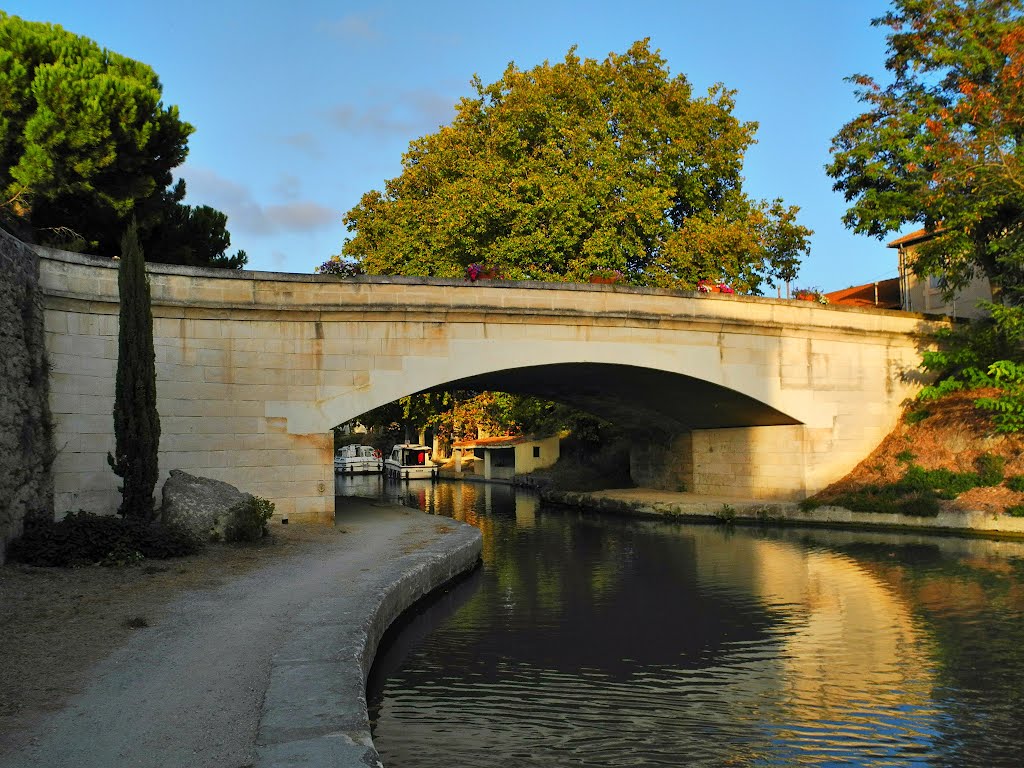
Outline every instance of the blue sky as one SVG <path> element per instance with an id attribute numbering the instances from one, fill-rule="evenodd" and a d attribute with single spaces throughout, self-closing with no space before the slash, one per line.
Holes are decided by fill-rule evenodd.
<path id="1" fill-rule="evenodd" d="M 514 3 L 293 1 L 279 5 L 237 0 L 183 0 L 173 4 L 118 0 L 7 0 L 2 10 L 26 19 L 51 22 L 152 66 L 163 82 L 165 103 L 178 105 L 182 118 L 195 125 L 188 160 L 178 173 L 187 181 L 189 202 L 209 204 L 228 214 L 233 247 L 247 250 L 250 269 L 306 273 L 341 249 L 346 233 L 340 218 L 369 190 L 400 173 L 401 156 L 410 141 L 450 121 L 459 97 L 470 94 L 469 79 L 477 73 L 486 84 L 497 80 L 510 60 L 522 68 L 561 59 L 574 44 L 582 57 L 601 58 L 647 36 L 667 60 L 673 74 L 684 73 L 700 92 L 718 81 L 737 91 L 737 117 L 759 122 L 758 143 L 746 153 L 745 188 L 754 198 L 779 198 L 801 207 L 801 222 L 816 231 L 798 283 L 831 290 L 896 275 L 895 253 L 875 239 L 850 234 L 840 222 L 846 205 L 824 172 L 832 135 L 860 110 L 845 77 L 856 72 L 883 73 L 884 31 L 870 27 L 870 19 L 883 14 L 889 5 L 881 0 L 670 0 L 666 2 L 571 2 L 524 0 Z"/>

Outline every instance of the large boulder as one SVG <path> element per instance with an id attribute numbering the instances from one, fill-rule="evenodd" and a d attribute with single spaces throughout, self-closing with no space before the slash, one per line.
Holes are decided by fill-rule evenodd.
<path id="1" fill-rule="evenodd" d="M 201 541 L 223 539 L 226 525 L 233 511 L 240 506 L 253 503 L 253 496 L 238 489 L 226 482 L 192 475 L 180 470 L 171 470 L 170 475 L 163 486 L 161 516 L 162 521 L 185 530 Z"/>

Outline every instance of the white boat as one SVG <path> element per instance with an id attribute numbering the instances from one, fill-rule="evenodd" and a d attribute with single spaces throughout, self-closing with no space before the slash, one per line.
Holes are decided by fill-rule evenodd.
<path id="1" fill-rule="evenodd" d="M 397 479 L 434 479 L 438 478 L 439 468 L 432 462 L 430 448 L 423 445 L 406 443 L 395 445 L 384 464 L 386 474 Z"/>
<path id="2" fill-rule="evenodd" d="M 335 472 L 345 474 L 371 474 L 383 472 L 383 461 L 379 451 L 368 445 L 349 445 L 341 448 L 335 458 Z"/>

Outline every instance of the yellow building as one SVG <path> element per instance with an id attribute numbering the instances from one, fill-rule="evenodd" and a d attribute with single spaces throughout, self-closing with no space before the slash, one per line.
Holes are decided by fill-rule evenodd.
<path id="1" fill-rule="evenodd" d="M 472 454 L 477 458 L 473 464 L 473 472 L 477 475 L 482 475 L 485 480 L 511 480 L 515 474 L 526 474 L 535 470 L 552 466 L 560 456 L 559 439 L 557 435 L 541 438 L 525 436 L 487 437 L 473 440 L 460 441 L 453 444 L 453 451 L 457 458 L 457 466 L 461 465 L 461 459 Z"/>
<path id="2" fill-rule="evenodd" d="M 915 249 L 934 235 L 921 229 L 891 241 L 888 247 L 897 249 L 899 258 L 900 290 L 903 310 L 932 314 L 943 314 L 961 318 L 972 318 L 985 316 L 988 312 L 978 307 L 978 302 L 983 300 L 990 301 L 992 297 L 991 287 L 987 277 L 979 273 L 971 283 L 955 293 L 951 299 L 946 300 L 938 277 L 932 276 L 923 278 L 913 273 L 911 266 L 915 260 Z"/>

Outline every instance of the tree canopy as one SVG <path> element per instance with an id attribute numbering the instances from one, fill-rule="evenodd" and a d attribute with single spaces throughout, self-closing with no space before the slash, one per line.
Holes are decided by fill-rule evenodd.
<path id="1" fill-rule="evenodd" d="M 1024 30 L 1022 0 L 894 0 L 892 11 L 871 23 L 890 29 L 886 63 L 892 81 L 885 85 L 864 74 L 850 77 L 868 110 L 844 126 L 833 140 L 833 159 L 827 170 L 851 205 L 843 220 L 854 231 L 880 237 L 912 222 L 922 225 L 936 236 L 920 249 L 914 268 L 920 275 L 941 275 L 950 291 L 967 284 L 979 269 L 990 279 L 996 299 L 1018 304 L 1024 294 Z"/>
<path id="2" fill-rule="evenodd" d="M 684 75 L 671 76 L 665 60 L 643 40 L 603 61 L 579 58 L 571 49 L 563 61 L 523 71 L 510 64 L 499 81 L 487 86 L 474 77 L 475 96 L 461 99 L 453 123 L 412 142 L 403 159 L 403 174 L 386 182 L 385 191 L 369 191 L 344 219 L 353 237 L 345 243 L 343 253 L 358 260 L 368 273 L 463 276 L 468 265 L 481 262 L 508 279 L 587 280 L 591 274 L 616 270 L 633 284 L 691 288 L 700 280 L 726 280 L 742 291 L 758 292 L 773 280 L 794 278 L 810 232 L 796 223 L 797 209 L 780 201 L 753 201 L 741 190 L 743 152 L 754 142 L 755 124 L 734 117 L 734 93 L 719 84 L 698 98 Z"/>
<path id="3" fill-rule="evenodd" d="M 245 253 L 227 256 L 226 217 L 212 209 L 202 210 L 183 205 L 184 182 L 173 185 L 172 170 L 184 161 L 193 127 L 179 118 L 177 107 L 162 104 L 162 85 L 151 67 L 105 49 L 56 25 L 26 21 L 0 12 L 0 225 L 23 240 L 108 255 L 116 253 L 129 219 L 137 219 L 140 239 L 150 261 L 184 263 L 202 253 L 199 265 L 242 266 Z M 182 251 L 181 240 L 186 240 L 189 251 Z M 166 236 L 177 225 L 174 238 Z"/>

